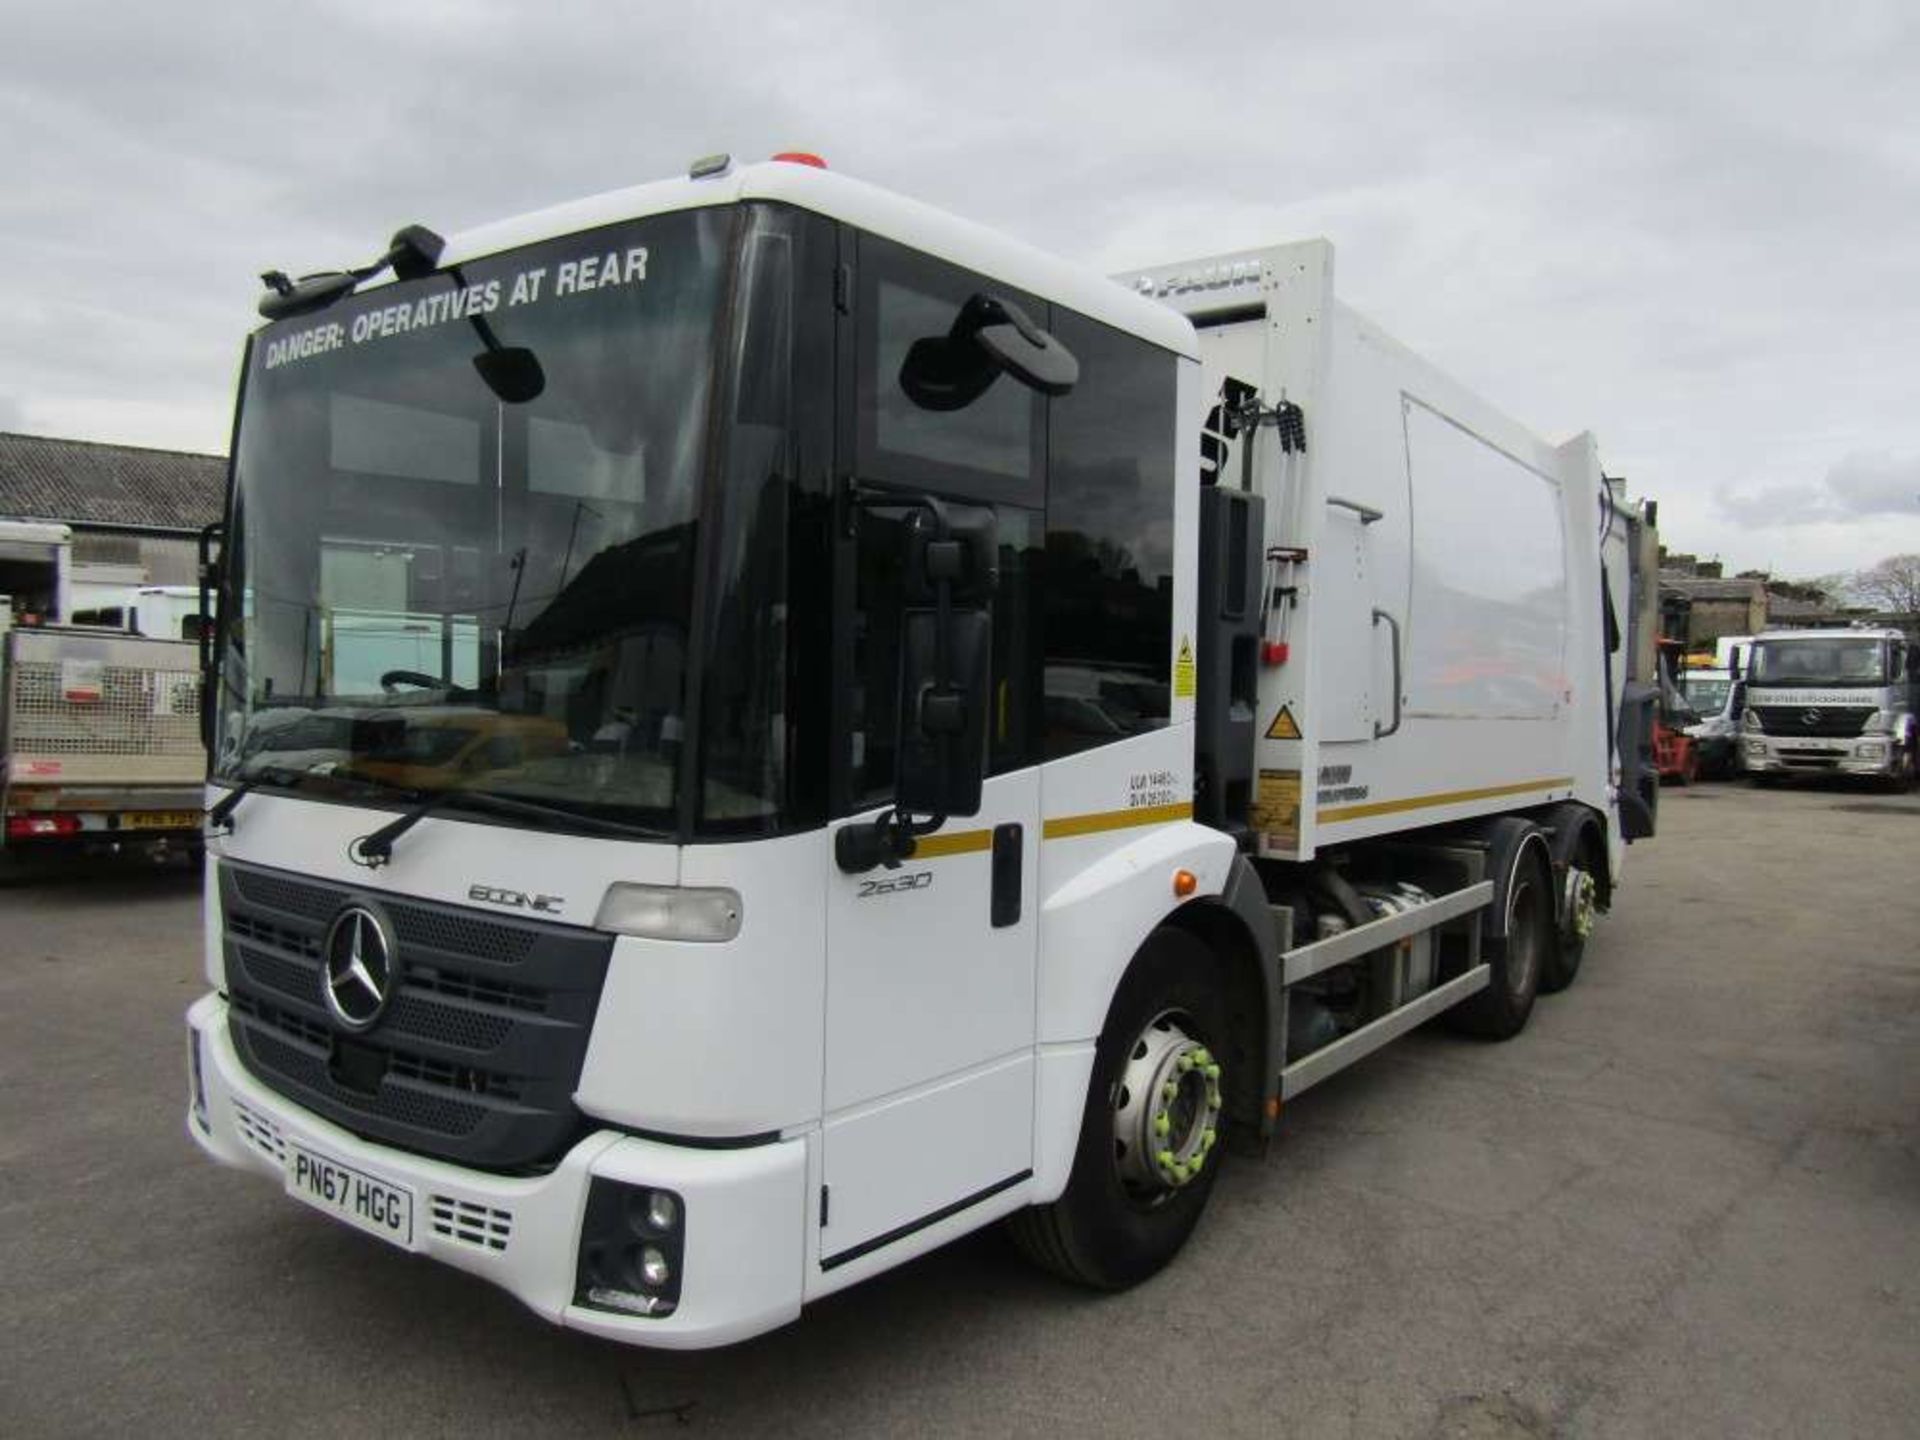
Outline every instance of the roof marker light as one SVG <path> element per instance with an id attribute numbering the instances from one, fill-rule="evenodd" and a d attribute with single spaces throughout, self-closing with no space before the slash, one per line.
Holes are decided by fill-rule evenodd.
<path id="1" fill-rule="evenodd" d="M 829 168 L 825 160 L 817 154 L 800 151 L 781 151 L 770 157 L 772 161 L 803 165 L 824 170 Z"/>
<path id="2" fill-rule="evenodd" d="M 731 168 L 731 156 L 726 153 L 718 153 L 699 158 L 692 162 L 688 171 L 689 178 L 699 179 L 723 175 Z"/>

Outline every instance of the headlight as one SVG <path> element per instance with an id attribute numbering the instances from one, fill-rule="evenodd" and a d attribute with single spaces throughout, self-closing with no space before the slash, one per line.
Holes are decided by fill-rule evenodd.
<path id="1" fill-rule="evenodd" d="M 740 932 L 743 910 L 740 894 L 729 888 L 686 888 L 616 882 L 608 888 L 596 915 L 595 928 L 651 939 L 717 943 L 733 940 Z"/>
<path id="2" fill-rule="evenodd" d="M 1749 733 L 1761 733 L 1762 729 L 1755 711 L 1749 708 L 1742 711 L 1741 729 Z"/>
<path id="3" fill-rule="evenodd" d="M 680 1298 L 685 1255 L 684 1202 L 676 1193 L 619 1183 L 597 1176 L 590 1184 L 577 1261 L 574 1303 L 597 1309 L 657 1318 L 672 1314 Z"/>
<path id="4" fill-rule="evenodd" d="M 1861 734 L 1885 734 L 1890 733 L 1895 718 L 1892 712 L 1878 709 L 1869 717 L 1862 728 Z"/>
<path id="5" fill-rule="evenodd" d="M 1859 759 L 1878 761 L 1885 758 L 1886 748 L 1884 744 L 1876 742 L 1857 745 L 1855 752 Z"/>

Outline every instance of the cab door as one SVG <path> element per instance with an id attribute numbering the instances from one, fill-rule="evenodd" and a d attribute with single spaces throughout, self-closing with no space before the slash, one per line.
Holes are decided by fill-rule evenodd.
<path id="1" fill-rule="evenodd" d="M 1024 1181 L 1031 1173 L 1039 781 L 1033 748 L 1040 691 L 1037 624 L 1029 611 L 1029 580 L 1041 531 L 1044 400 L 1003 375 L 969 405 L 927 409 L 902 390 L 901 371 L 916 340 L 946 335 L 959 308 L 977 293 L 1006 294 L 991 281 L 864 236 L 857 243 L 853 310 L 848 321 L 845 452 L 853 458 L 842 495 L 835 610 L 836 814 L 833 831 L 880 815 L 891 804 L 900 724 L 902 615 L 908 605 L 905 526 L 922 496 L 955 514 L 992 520 L 997 551 L 983 785 L 977 814 L 950 817 L 898 864 L 848 872 L 829 852 L 820 1268 L 826 1272 L 897 1243 Z"/>

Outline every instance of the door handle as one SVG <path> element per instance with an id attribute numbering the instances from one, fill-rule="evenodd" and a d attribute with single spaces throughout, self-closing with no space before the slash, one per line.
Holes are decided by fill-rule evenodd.
<path id="1" fill-rule="evenodd" d="M 1018 923 L 1022 913 L 1023 827 L 1017 823 L 996 825 L 993 832 L 991 862 L 990 922 L 994 928 L 1004 928 Z"/>
<path id="2" fill-rule="evenodd" d="M 1402 634 L 1400 625 L 1394 617 L 1382 609 L 1376 608 L 1371 612 L 1375 628 L 1383 621 L 1389 626 L 1392 644 L 1392 718 L 1390 726 L 1382 727 L 1376 719 L 1374 723 L 1374 739 L 1384 738 L 1397 732 L 1402 723 Z"/>
<path id="3" fill-rule="evenodd" d="M 1324 499 L 1327 505 L 1348 510 L 1355 514 L 1363 526 L 1378 522 L 1384 518 L 1384 512 L 1378 508 L 1344 497 L 1329 495 Z"/>

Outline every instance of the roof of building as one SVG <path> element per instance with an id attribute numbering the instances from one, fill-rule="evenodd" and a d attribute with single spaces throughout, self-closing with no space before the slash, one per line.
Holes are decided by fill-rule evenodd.
<path id="1" fill-rule="evenodd" d="M 1683 594 L 1697 600 L 1756 598 L 1764 592 L 1764 582 L 1757 579 L 1706 579 L 1662 573 L 1659 580 L 1661 588 Z"/>
<path id="2" fill-rule="evenodd" d="M 222 456 L 0 432 L 0 517 L 90 525 L 196 530 L 221 518 L 228 460 Z"/>
<path id="3" fill-rule="evenodd" d="M 1808 601 L 1770 591 L 1768 598 L 1769 616 L 1775 618 L 1788 616 L 1803 617 L 1834 617 L 1837 623 L 1845 624 L 1842 608 L 1829 603 Z"/>

